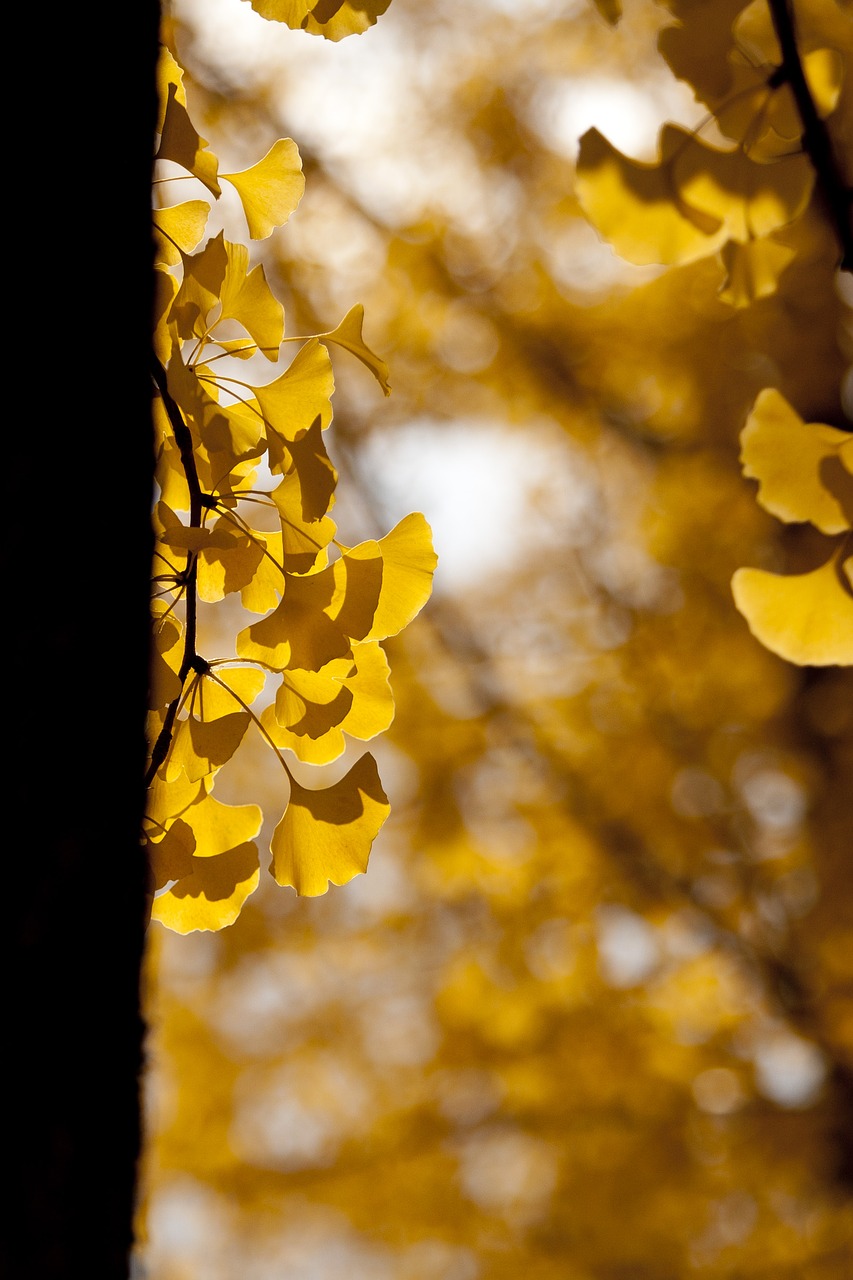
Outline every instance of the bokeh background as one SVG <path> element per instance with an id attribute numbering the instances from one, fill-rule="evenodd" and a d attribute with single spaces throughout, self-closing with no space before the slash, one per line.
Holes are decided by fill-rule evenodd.
<path id="1" fill-rule="evenodd" d="M 814 213 L 775 295 L 740 310 L 719 298 L 724 271 L 715 258 L 668 270 L 624 264 L 584 221 L 573 189 L 578 137 L 594 123 L 624 152 L 651 159 L 663 120 L 699 126 L 704 112 L 656 51 L 667 8 L 637 0 L 612 29 L 587 0 L 397 0 L 369 33 L 336 45 L 266 23 L 239 0 L 174 0 L 170 23 L 187 75 L 191 114 L 229 172 L 246 167 L 282 135 L 295 138 L 304 159 L 308 191 L 292 221 L 261 247 L 291 334 L 329 331 L 356 301 L 366 305 L 366 340 L 389 361 L 393 394 L 386 402 L 358 361 L 340 352 L 329 452 L 341 472 L 336 515 L 344 542 L 374 535 L 413 509 L 430 519 L 440 560 L 432 603 L 389 649 L 398 717 L 374 749 L 393 808 L 363 878 L 307 901 L 265 879 L 232 928 L 180 938 L 153 927 L 148 960 L 147 1145 L 135 1276 L 159 1280 L 735 1280 L 845 1280 L 853 1234 L 853 681 L 848 670 L 792 668 L 756 644 L 731 600 L 730 575 L 743 563 L 787 569 L 812 562 L 813 536 L 763 513 L 738 465 L 738 433 L 758 390 L 777 385 L 806 419 L 851 425 L 850 310 L 833 270 L 833 245 Z M 233 802 L 264 767 L 247 744 L 216 793 Z M 240 213 L 223 199 L 222 226 L 241 239 Z M 852 74 L 838 110 L 849 118 Z"/>

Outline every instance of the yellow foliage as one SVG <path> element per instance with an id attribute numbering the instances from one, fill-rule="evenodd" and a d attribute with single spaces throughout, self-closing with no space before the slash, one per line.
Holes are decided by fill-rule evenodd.
<path id="1" fill-rule="evenodd" d="M 303 152 L 309 191 L 285 230 L 249 250 L 219 235 L 190 248 L 190 225 L 158 243 L 156 462 L 151 739 L 171 744 L 151 776 L 147 837 L 154 895 L 148 1003 L 152 1060 L 141 1263 L 161 1280 L 228 1273 L 446 1280 L 581 1280 L 609 1276 L 847 1280 L 851 1209 L 850 829 L 853 822 L 853 586 L 849 345 L 844 331 L 843 228 L 773 18 L 792 11 L 803 78 L 847 187 L 853 130 L 848 6 L 832 0 L 671 0 L 565 6 L 494 3 L 391 7 L 386 42 L 359 41 L 353 66 L 301 33 L 336 35 L 368 25 L 381 6 L 256 0 L 256 12 L 294 26 L 252 82 L 207 40 L 205 11 L 180 3 L 176 30 L 206 56 L 185 72 L 164 58 L 160 80 L 209 137 L 224 133 L 246 175 L 261 132 L 319 102 Z M 437 562 L 426 520 L 435 510 L 441 594 L 425 609 Z M 211 151 L 187 134 L 193 164 Z"/>
<path id="2" fill-rule="evenodd" d="M 256 837 L 263 817 L 258 806 L 225 807 L 210 794 L 216 774 L 232 760 L 250 727 L 271 748 L 289 783 L 290 801 L 271 839 L 275 879 L 312 897 L 366 869 L 370 847 L 389 810 L 372 757 L 364 756 L 345 778 L 322 790 L 309 790 L 297 781 L 280 749 L 290 747 L 305 764 L 322 765 L 344 753 L 348 735 L 364 741 L 387 729 L 394 715 L 388 664 L 375 641 L 398 633 L 426 604 L 436 563 L 424 517 L 407 517 L 387 538 L 349 549 L 336 544 L 338 560 L 328 562 L 337 529 L 329 515 L 338 478 L 322 438 L 331 421 L 334 378 L 327 348 L 314 337 L 306 338 L 288 366 L 268 383 L 256 387 L 231 373 L 232 362 L 260 354 L 277 366 L 284 337 L 284 313 L 260 265 L 250 268 L 248 249 L 218 234 L 193 253 L 207 223 L 208 203 L 192 201 L 155 212 L 159 273 L 174 283 L 160 290 L 155 334 L 158 444 L 154 623 L 148 825 L 157 888 L 151 917 L 180 933 L 232 925 L 258 881 Z M 259 163 L 225 176 L 240 196 L 252 239 L 264 239 L 293 215 L 304 190 L 301 159 L 293 141 L 277 140 Z M 156 158 L 178 166 L 219 196 L 218 162 L 190 121 L 181 67 L 167 49 L 160 62 L 161 120 Z M 266 616 L 239 631 L 233 655 L 204 658 L 199 651 L 200 609 L 240 593 L 244 606 Z M 359 8 L 288 5 L 261 6 L 266 17 L 323 30 L 333 40 L 368 21 Z M 358 356 L 388 395 L 387 365 L 363 342 L 363 308 L 357 304 L 324 338 Z M 263 692 L 269 671 L 279 678 L 274 705 L 258 715 L 250 706 Z M 279 529 L 253 528 L 244 512 L 250 502 L 272 514 Z M 270 491 L 254 488 L 261 463 L 282 478 Z M 235 324 L 249 339 L 232 337 Z"/>

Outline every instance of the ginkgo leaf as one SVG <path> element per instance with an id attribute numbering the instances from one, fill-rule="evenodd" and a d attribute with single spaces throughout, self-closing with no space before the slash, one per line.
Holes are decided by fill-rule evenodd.
<path id="1" fill-rule="evenodd" d="M 214 772 L 230 759 L 240 744 L 250 721 L 249 715 L 242 711 L 219 717 L 208 723 L 191 716 L 177 722 L 165 768 L 167 781 L 174 781 L 183 772 L 190 781 L 197 781 Z"/>
<path id="2" fill-rule="evenodd" d="M 257 888 L 259 881 L 258 849 L 254 843 L 246 843 L 213 857 L 192 857 L 192 871 L 154 899 L 151 917 L 175 932 L 183 934 L 198 930 L 210 931 L 222 929 L 236 920 L 246 900 Z"/>
<path id="3" fill-rule="evenodd" d="M 258 411 L 251 404 L 237 403 L 223 407 L 212 393 L 219 394 L 215 378 L 204 365 L 189 369 L 177 355 L 170 363 L 167 373 L 169 391 L 190 422 L 208 453 L 212 472 L 204 479 L 209 479 L 211 492 L 234 470 L 240 461 L 257 457 L 262 453 L 263 421 Z M 204 473 L 203 465 L 198 469 Z"/>
<path id="4" fill-rule="evenodd" d="M 318 34 L 332 41 L 338 41 L 348 36 L 361 34 L 368 30 L 389 7 L 391 0 L 319 0 L 312 7 L 309 16 L 303 24 L 304 29 L 312 34 Z"/>
<path id="5" fill-rule="evenodd" d="M 160 534 L 160 541 L 166 546 L 177 551 L 199 551 L 206 548 L 237 549 L 239 545 L 236 535 L 231 529 L 223 528 L 212 529 L 204 527 L 188 526 L 179 523 Z"/>
<path id="6" fill-rule="evenodd" d="M 174 323 L 180 337 L 187 340 L 205 336 L 208 328 L 207 317 L 219 304 L 219 297 L 228 264 L 228 259 L 223 233 L 218 233 L 198 253 L 183 256 L 183 278 L 170 313 L 170 321 Z"/>
<path id="7" fill-rule="evenodd" d="M 342 683 L 352 694 L 352 705 L 341 725 L 344 732 L 360 740 L 368 740 L 385 731 L 393 721 L 395 708 L 393 695 L 390 685 L 390 669 L 386 655 L 378 643 L 366 643 L 354 645 L 355 671 L 343 678 Z"/>
<path id="8" fill-rule="evenodd" d="M 721 258 L 727 273 L 726 278 L 719 291 L 720 298 L 736 307 L 745 307 L 762 298 L 772 295 L 776 290 L 781 273 L 794 259 L 796 254 L 794 249 L 769 239 L 758 239 L 740 243 L 732 240 L 721 249 Z"/>
<path id="9" fill-rule="evenodd" d="M 155 158 L 175 162 L 199 180 L 217 198 L 222 192 L 217 178 L 218 164 L 216 156 L 207 149 L 208 143 L 197 132 L 191 121 L 185 105 L 178 97 L 176 84 L 169 82 L 168 95 L 159 146 Z"/>
<path id="10" fill-rule="evenodd" d="M 156 81 L 158 104 L 158 115 L 156 130 L 158 134 L 162 133 L 164 118 L 171 93 L 180 104 L 187 107 L 186 96 L 183 84 L 183 69 L 165 44 L 161 42 L 156 72 Z"/>
<path id="11" fill-rule="evenodd" d="M 731 581 L 736 606 L 746 620 L 754 636 L 767 648 L 790 662 L 802 666 L 853 665 L 853 593 L 848 576 L 851 557 L 846 561 L 847 569 L 837 555 L 826 563 L 810 573 L 784 576 L 753 568 L 739 568 Z"/>
<path id="12" fill-rule="evenodd" d="M 293 886 L 301 896 L 315 896 L 326 893 L 329 882 L 340 886 L 367 869 L 371 845 L 391 810 L 373 758 L 369 753 L 364 755 L 340 781 L 324 790 L 310 791 L 292 780 L 290 801 L 274 832 L 271 843 L 272 861 L 270 869 L 278 884 Z"/>
<path id="13" fill-rule="evenodd" d="M 814 171 L 807 157 L 802 154 L 787 156 L 766 164 L 757 163 L 741 148 L 724 152 L 694 137 L 673 156 L 672 177 L 681 199 L 692 209 L 718 220 L 726 230 L 728 238 L 742 242 L 767 235 L 794 220 L 806 208 L 814 183 Z"/>
<path id="14" fill-rule="evenodd" d="M 695 215 L 675 199 L 671 168 L 674 157 L 691 139 L 689 132 L 667 124 L 660 134 L 660 163 L 644 164 L 625 157 L 594 128 L 581 136 L 575 189 L 588 220 L 622 257 L 635 264 L 683 264 L 706 256 L 718 250 L 729 236 L 720 219 Z"/>
<path id="15" fill-rule="evenodd" d="M 303 27 L 313 6 L 314 0 L 250 0 L 252 8 L 261 16 L 269 20 L 283 23 L 293 29 L 298 30 Z"/>
<path id="16" fill-rule="evenodd" d="M 324 340 L 336 343 L 353 353 L 374 375 L 386 396 L 390 395 L 391 390 L 388 380 L 388 365 L 368 347 L 364 341 L 362 331 L 364 319 L 364 306 L 356 303 L 350 310 L 336 328 L 332 331 L 318 336 Z"/>
<path id="17" fill-rule="evenodd" d="M 178 620 L 170 616 L 155 623 L 152 637 L 149 705 L 151 709 L 163 708 L 180 696 L 182 685 L 178 673 L 183 655 L 183 630 Z"/>
<path id="18" fill-rule="evenodd" d="M 331 400 L 335 385 L 331 362 L 326 348 L 313 337 L 300 350 L 286 371 L 271 383 L 251 388 L 267 423 L 274 433 L 286 441 L 294 441 L 299 435 L 308 430 L 318 416 L 324 430 L 332 419 Z M 274 449 L 271 441 L 271 464 L 274 470 L 282 467 L 282 453 L 280 447 Z"/>
<path id="19" fill-rule="evenodd" d="M 174 343 L 172 329 L 168 320 L 179 286 L 178 282 L 172 274 L 161 265 L 157 265 L 154 272 L 153 345 L 154 355 L 165 368 L 171 359 Z"/>
<path id="20" fill-rule="evenodd" d="M 158 259 L 168 265 L 177 265 L 181 260 L 181 254 L 192 253 L 203 237 L 210 210 L 210 205 L 200 199 L 156 210 L 153 214 L 153 221 L 156 234 Z"/>
<path id="21" fill-rule="evenodd" d="M 305 763 L 324 764 L 337 759 L 345 750 L 345 741 L 340 726 L 352 706 L 353 694 L 331 673 L 336 669 L 340 678 L 354 667 L 352 661 L 348 658 L 329 663 L 320 673 L 292 670 L 284 674 L 273 706 L 264 712 L 262 722 L 277 746 L 289 748 Z"/>
<path id="22" fill-rule="evenodd" d="M 346 551 L 332 567 L 337 589 L 329 611 L 351 638 L 358 640 L 380 640 L 397 634 L 416 616 L 430 596 L 437 557 L 433 549 L 431 530 L 422 513 L 412 513 L 399 522 L 392 531 L 380 540 L 366 542 Z"/>
<path id="23" fill-rule="evenodd" d="M 260 539 L 263 543 L 264 552 L 252 579 L 241 591 L 241 602 L 244 608 L 252 613 L 265 614 L 277 606 L 283 594 L 284 584 L 282 537 L 281 533 L 265 532 Z"/>
<path id="24" fill-rule="evenodd" d="M 728 57 L 732 42 L 732 23 L 743 6 L 745 0 L 715 0 L 714 6 L 698 5 L 692 0 L 669 0 L 668 7 L 678 24 L 664 28 L 658 38 L 659 51 L 675 75 L 691 85 L 700 99 L 710 105 L 715 100 L 731 93 L 734 70 Z"/>
<path id="25" fill-rule="evenodd" d="M 181 821 L 190 829 L 194 838 L 194 856 L 203 858 L 214 857 L 254 839 L 260 831 L 263 819 L 262 810 L 256 805 L 230 805 L 219 802 L 211 793 L 200 796 L 183 814 Z"/>
<path id="26" fill-rule="evenodd" d="M 375 23 L 377 18 L 387 10 L 391 0 L 250 0 L 253 9 L 266 19 L 281 22 L 294 29 L 302 29 L 334 41 L 342 39 L 349 35 L 362 33 Z"/>
<path id="27" fill-rule="evenodd" d="M 242 591 L 252 580 L 264 555 L 264 546 L 241 531 L 233 531 L 231 542 L 224 548 L 214 545 L 203 547 L 197 559 L 197 588 L 199 599 L 207 603 L 214 603 L 237 591 Z"/>
<path id="28" fill-rule="evenodd" d="M 329 459 L 322 433 L 323 427 L 319 414 L 308 430 L 295 441 L 289 442 L 288 449 L 299 486 L 301 511 L 304 522 L 312 524 L 323 520 L 331 506 L 338 478 L 338 473 Z"/>
<path id="29" fill-rule="evenodd" d="M 193 831 L 181 818 L 172 823 L 168 830 L 158 840 L 149 840 L 148 847 L 149 864 L 154 888 L 159 889 L 163 887 L 170 881 L 179 879 L 192 873 L 196 840 Z"/>
<path id="30" fill-rule="evenodd" d="M 290 667 L 317 672 L 333 659 L 345 656 L 350 650 L 349 640 L 340 627 L 326 612 L 335 591 L 333 566 L 305 577 L 287 575 L 282 603 L 269 615 L 240 632 L 237 637 L 236 652 L 242 658 L 261 662 L 277 671 Z"/>
<path id="31" fill-rule="evenodd" d="M 241 666 L 225 666 L 218 663 L 201 677 L 193 706 L 194 712 L 207 722 L 232 714 L 244 706 L 251 705 L 263 689 L 266 679 L 266 673 L 257 667 Z"/>
<path id="32" fill-rule="evenodd" d="M 336 527 L 334 521 L 324 514 L 316 519 L 306 519 L 304 513 L 305 506 L 312 510 L 310 493 L 304 499 L 300 475 L 294 469 L 284 477 L 271 496 L 279 512 L 281 520 L 284 565 L 287 571 L 300 574 L 309 572 L 316 564 L 319 556 L 334 538 Z"/>
<path id="33" fill-rule="evenodd" d="M 235 187 L 243 206 L 251 238 L 256 240 L 268 237 L 274 229 L 285 224 L 298 205 L 306 186 L 297 145 L 291 139 L 279 139 L 258 163 L 242 172 L 220 175 Z"/>
<path id="34" fill-rule="evenodd" d="M 284 333 L 284 309 L 268 285 L 262 264 L 248 271 L 249 253 L 245 246 L 226 242 L 227 266 L 222 286 L 220 320 L 232 319 L 238 322 L 254 340 L 257 349 L 271 361 L 276 360 Z"/>
<path id="35" fill-rule="evenodd" d="M 827 534 L 837 534 L 849 529 L 853 523 L 853 477 L 844 462 L 853 445 L 853 435 L 824 424 L 804 422 L 778 391 L 771 388 L 760 393 L 741 433 L 741 457 L 744 475 L 759 482 L 758 501 L 770 513 L 787 522 L 808 521 Z"/>
<path id="36" fill-rule="evenodd" d="M 185 812 L 187 808 L 206 792 L 206 781 L 191 780 L 183 773 L 171 780 L 167 780 L 165 767 L 161 767 L 148 789 L 148 800 L 145 819 L 145 830 L 149 838 L 160 839 L 173 822 Z"/>

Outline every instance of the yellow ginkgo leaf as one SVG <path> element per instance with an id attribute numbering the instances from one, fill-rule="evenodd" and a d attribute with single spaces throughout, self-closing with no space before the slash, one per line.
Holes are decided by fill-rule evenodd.
<path id="1" fill-rule="evenodd" d="M 274 229 L 285 224 L 298 205 L 304 192 L 305 184 L 301 159 L 296 145 L 291 139 L 279 139 L 258 163 L 246 170 L 220 176 L 235 186 L 244 209 L 251 238 L 256 240 L 268 237 Z"/>
<path id="2" fill-rule="evenodd" d="M 195 837 L 191 829 L 181 818 L 173 822 L 165 834 L 157 833 L 163 837 L 149 840 L 147 848 L 153 886 L 155 890 L 163 887 L 171 881 L 177 880 L 192 873 L 195 848 Z"/>
<path id="3" fill-rule="evenodd" d="M 198 253 L 182 256 L 183 268 L 183 278 L 169 316 L 170 323 L 174 324 L 179 337 L 186 340 L 195 337 L 205 337 L 208 328 L 207 319 L 213 309 L 219 305 L 219 295 L 228 265 L 227 253 L 223 233 L 218 233 Z"/>
<path id="4" fill-rule="evenodd" d="M 850 453 L 853 435 L 821 423 L 805 423 L 777 390 L 769 388 L 760 393 L 741 433 L 741 459 L 744 475 L 759 482 L 758 501 L 767 511 L 786 522 L 809 522 L 826 534 L 837 534 L 849 529 L 853 523 L 853 477 L 845 464 L 845 457 Z"/>
<path id="5" fill-rule="evenodd" d="M 180 622 L 170 615 L 154 623 L 151 651 L 151 667 L 149 685 L 149 708 L 154 709 L 163 708 L 180 695 L 182 686 L 178 674 L 183 655 L 183 630 Z"/>
<path id="6" fill-rule="evenodd" d="M 284 565 L 286 571 L 300 574 L 309 572 L 317 564 L 318 558 L 334 537 L 336 530 L 335 522 L 325 515 L 317 519 L 306 519 L 304 515 L 305 506 L 311 509 L 310 493 L 304 497 L 300 476 L 295 469 L 288 474 L 271 494 L 281 519 Z"/>
<path id="7" fill-rule="evenodd" d="M 175 340 L 169 321 L 170 313 L 179 287 L 178 280 L 161 264 L 156 266 L 154 273 L 154 309 L 153 320 L 154 328 L 153 343 L 154 355 L 165 368 L 168 364 L 171 358 Z"/>
<path id="8" fill-rule="evenodd" d="M 281 566 L 283 562 L 282 534 L 265 531 L 255 536 L 263 543 L 264 553 L 251 580 L 241 591 L 241 603 L 246 610 L 259 615 L 266 614 L 276 608 L 283 594 L 284 576 Z"/>
<path id="9" fill-rule="evenodd" d="M 241 631 L 237 636 L 236 651 L 241 658 L 261 662 L 275 670 L 283 670 L 290 667 L 302 670 L 319 671 L 331 660 L 345 656 L 349 651 L 349 641 L 338 623 L 330 618 L 326 612 L 335 591 L 335 581 L 331 567 L 303 577 L 287 574 L 282 602 L 271 614 Z"/>
<path id="10" fill-rule="evenodd" d="M 208 723 L 191 716 L 178 722 L 173 737 L 170 751 L 165 767 L 167 781 L 175 781 L 182 773 L 191 781 L 197 781 L 214 772 L 230 759 L 240 744 L 250 721 L 249 715 L 242 711 L 219 717 Z"/>
<path id="11" fill-rule="evenodd" d="M 726 278 L 719 291 L 720 298 L 736 307 L 745 307 L 760 299 L 771 295 L 776 291 L 780 275 L 796 256 L 794 249 L 769 239 L 756 239 L 741 243 L 732 240 L 721 249 L 721 258 L 727 273 Z"/>
<path id="12" fill-rule="evenodd" d="M 181 935 L 197 930 L 214 931 L 232 924 L 237 918 L 246 900 L 259 884 L 259 866 L 258 851 L 255 843 L 246 843 L 213 857 L 192 857 L 192 871 L 155 898 L 152 907 L 151 917 Z"/>
<path id="13" fill-rule="evenodd" d="M 760 164 L 750 158 L 742 147 L 727 152 L 710 146 L 694 137 L 674 156 L 672 169 L 673 181 L 682 200 L 692 209 L 718 220 L 726 230 L 727 238 L 742 242 L 765 236 L 794 220 L 806 208 L 814 183 L 814 171 L 807 157 L 802 154 L 787 156 L 766 164 Z"/>
<path id="14" fill-rule="evenodd" d="M 378 642 L 354 645 L 355 670 L 341 681 L 352 694 L 352 705 L 341 725 L 344 732 L 360 740 L 368 740 L 385 731 L 393 721 L 395 708 L 393 695 L 390 685 L 390 669 L 386 655 Z"/>
<path id="15" fill-rule="evenodd" d="M 377 18 L 387 10 L 391 0 L 250 0 L 253 9 L 266 19 L 284 23 L 294 29 L 301 29 L 337 42 L 349 35 L 360 34 L 376 23 Z"/>
<path id="16" fill-rule="evenodd" d="M 202 858 L 214 857 L 254 839 L 260 831 L 263 819 L 262 810 L 256 805 L 227 805 L 217 800 L 210 794 L 203 794 L 184 813 L 181 820 L 191 831 L 194 838 L 194 856 Z"/>
<path id="17" fill-rule="evenodd" d="M 226 595 L 242 590 L 251 582 L 264 555 L 264 549 L 259 540 L 231 527 L 232 539 L 225 548 L 213 545 L 202 548 L 197 559 L 197 587 L 199 599 L 209 603 L 214 603 L 224 599 Z M 216 523 L 225 523 L 225 528 L 230 526 L 223 520 Z"/>
<path id="18" fill-rule="evenodd" d="M 222 287 L 220 321 L 233 319 L 243 326 L 267 359 L 275 362 L 284 334 L 284 309 L 268 285 L 263 266 L 259 265 L 248 271 L 249 253 L 247 246 L 226 242 L 227 265 Z"/>
<path id="19" fill-rule="evenodd" d="M 367 869 L 371 845 L 391 810 L 373 758 L 369 753 L 361 757 L 345 777 L 332 786 L 320 791 L 309 791 L 292 780 L 290 801 L 273 835 L 271 872 L 279 885 L 292 885 L 300 895 L 315 896 L 326 893 L 329 883 L 342 885 Z"/>
<path id="20" fill-rule="evenodd" d="M 339 475 L 329 459 L 322 433 L 324 427 L 319 414 L 309 429 L 296 440 L 288 443 L 287 449 L 293 465 L 293 470 L 299 486 L 301 511 L 304 522 L 314 524 L 323 520 L 331 506 Z"/>
<path id="21" fill-rule="evenodd" d="M 266 673 L 257 667 L 241 666 L 225 666 L 217 664 L 201 677 L 193 704 L 194 711 L 207 722 L 237 712 L 243 705 L 250 706 L 263 689 L 266 679 Z"/>
<path id="22" fill-rule="evenodd" d="M 161 44 L 160 48 L 156 74 L 156 80 L 158 104 L 158 118 L 156 128 L 158 134 L 162 133 L 164 117 L 171 91 L 179 103 L 186 107 L 186 96 L 183 84 L 183 69 L 165 44 Z"/>
<path id="23" fill-rule="evenodd" d="M 146 808 L 145 827 L 146 834 L 152 839 L 159 840 L 175 820 L 179 817 L 202 795 L 206 793 L 206 782 L 188 779 L 184 773 L 172 780 L 167 780 L 165 767 L 162 767 L 154 778 L 148 791 L 148 803 Z"/>
<path id="24" fill-rule="evenodd" d="M 416 616 L 429 598 L 437 559 L 433 546 L 430 528 L 422 513 L 411 513 L 380 540 L 366 542 L 346 551 L 332 567 L 336 582 L 336 592 L 329 611 L 351 638 L 357 640 L 381 640 L 397 634 Z"/>
<path id="25" fill-rule="evenodd" d="M 388 380 L 388 365 L 368 347 L 363 338 L 364 306 L 356 303 L 334 330 L 318 336 L 327 341 L 333 342 L 348 350 L 358 358 L 374 375 L 386 396 L 390 395 L 391 390 Z"/>
<path id="26" fill-rule="evenodd" d="M 348 36 L 361 34 L 368 30 L 387 9 L 392 0 L 317 0 L 303 25 L 304 29 L 312 34 L 318 34 L 332 41 L 338 41 Z"/>
<path id="27" fill-rule="evenodd" d="M 203 237 L 211 207 L 205 201 L 195 200 L 153 211 L 153 220 L 156 236 L 158 260 L 168 265 L 175 265 L 180 262 L 182 253 L 192 253 Z"/>
<path id="28" fill-rule="evenodd" d="M 581 137 L 576 182 L 577 195 L 588 220 L 622 257 L 635 264 L 684 264 L 715 253 L 730 236 L 719 217 L 699 216 L 675 199 L 671 168 L 674 157 L 691 142 L 691 134 L 675 126 L 666 124 L 660 135 L 661 161 L 654 164 L 639 163 L 624 156 L 595 129 L 590 129 Z"/>
<path id="29" fill-rule="evenodd" d="M 303 28 L 314 4 L 314 0 L 250 0 L 252 8 L 261 16 L 268 20 L 280 22 L 295 30 Z"/>
<path id="30" fill-rule="evenodd" d="M 289 747 L 304 763 L 325 764 L 337 759 L 345 750 L 345 740 L 340 727 L 352 705 L 353 695 L 342 683 L 341 677 L 354 668 L 350 658 L 334 660 L 318 673 L 293 670 L 285 673 L 276 697 L 274 708 L 268 708 L 261 720 L 277 747 Z"/>
<path id="31" fill-rule="evenodd" d="M 836 556 L 816 570 L 805 574 L 783 576 L 752 568 L 741 568 L 733 577 L 732 588 L 736 606 L 746 620 L 754 636 L 767 648 L 793 664 L 814 666 L 853 665 L 853 593 L 844 567 Z"/>
<path id="32" fill-rule="evenodd" d="M 272 382 L 265 385 L 252 388 L 266 422 L 275 435 L 286 441 L 293 441 L 310 427 L 319 416 L 322 429 L 327 428 L 332 419 L 331 400 L 335 384 L 328 351 L 313 337 L 300 350 L 286 371 Z M 281 470 L 282 454 L 280 447 L 273 449 L 274 440 L 271 440 L 271 466 Z"/>
<path id="33" fill-rule="evenodd" d="M 168 95 L 159 146 L 156 155 L 157 159 L 169 160 L 179 165 L 194 176 L 217 197 L 222 193 L 217 179 L 218 161 L 215 155 L 207 149 L 208 143 L 197 132 L 191 121 L 185 105 L 178 97 L 176 84 L 169 82 Z"/>

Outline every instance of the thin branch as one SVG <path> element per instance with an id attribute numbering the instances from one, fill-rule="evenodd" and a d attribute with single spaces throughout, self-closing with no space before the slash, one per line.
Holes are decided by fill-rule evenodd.
<path id="1" fill-rule="evenodd" d="M 145 777 L 145 787 L 149 787 L 168 752 L 185 681 L 197 658 L 195 647 L 197 631 L 197 555 L 188 550 L 185 578 L 186 608 L 184 650 L 178 677 L 181 683 L 181 694 L 169 704 L 162 728 L 153 748 L 149 768 Z M 195 459 L 191 432 L 168 388 L 166 371 L 158 359 L 152 356 L 152 374 L 174 433 L 178 446 L 190 496 L 190 527 L 201 528 L 204 508 L 203 496 Z"/>
<path id="2" fill-rule="evenodd" d="M 818 112 L 804 72 L 797 41 L 795 23 L 791 0 L 768 0 L 772 21 L 782 52 L 781 80 L 789 85 L 793 94 L 803 127 L 802 143 L 815 171 L 818 185 L 842 252 L 840 269 L 853 273 L 853 190 L 847 184 L 834 152 L 830 135 Z"/>

